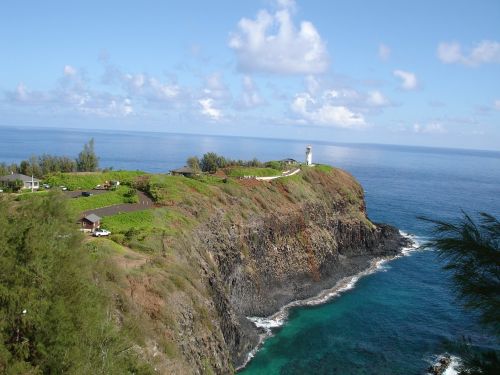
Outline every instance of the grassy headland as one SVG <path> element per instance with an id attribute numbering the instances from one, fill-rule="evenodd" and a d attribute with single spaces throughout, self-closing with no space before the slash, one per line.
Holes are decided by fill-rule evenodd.
<path id="1" fill-rule="evenodd" d="M 81 211 L 123 202 L 129 187 L 86 198 L 67 199 L 59 192 L 31 195 L 37 198 L 15 201 L 7 195 L 0 197 L 0 239 L 7 250 L 0 255 L 1 269 L 7 270 L 1 277 L 0 300 L 7 301 L 0 309 L 0 372 L 10 368 L 19 373 L 150 373 L 153 366 L 161 373 L 232 373 L 231 358 L 224 340 L 212 283 L 220 274 L 225 256 L 242 258 L 242 272 L 253 276 L 260 267 L 251 260 L 254 255 L 243 238 L 236 237 L 232 247 L 219 253 L 217 260 L 208 249 L 226 246 L 212 242 L 203 245 L 205 238 L 197 231 L 211 226 L 224 237 L 272 214 L 277 217 L 296 216 L 297 210 L 307 204 L 331 202 L 345 219 L 372 225 L 365 217 L 362 187 L 349 175 L 335 167 L 319 166 L 313 168 L 303 167 L 301 173 L 267 182 L 237 178 L 242 175 L 279 175 L 282 171 L 272 168 L 238 167 L 224 169 L 223 177 L 204 173 L 194 178 L 126 171 L 99 173 L 57 174 L 46 179 L 50 185 L 89 189 L 106 180 L 118 180 L 142 191 L 154 200 L 155 206 L 150 209 L 104 217 L 102 225 L 113 233 L 109 239 L 83 237 L 78 231 L 70 209 Z M 311 240 L 305 225 L 316 213 L 304 211 L 305 218 L 297 217 L 301 241 L 307 245 Z M 259 237 L 249 230 L 252 241 Z M 19 315 L 26 308 L 29 314 Z M 21 326 L 21 336 L 16 333 Z M 308 262 L 314 266 L 312 257 Z"/>

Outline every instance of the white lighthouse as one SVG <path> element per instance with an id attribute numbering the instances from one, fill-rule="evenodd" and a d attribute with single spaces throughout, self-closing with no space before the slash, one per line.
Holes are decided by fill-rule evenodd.
<path id="1" fill-rule="evenodd" d="M 312 164 L 312 146 L 310 145 L 309 144 L 306 148 L 306 165 L 311 166 Z"/>

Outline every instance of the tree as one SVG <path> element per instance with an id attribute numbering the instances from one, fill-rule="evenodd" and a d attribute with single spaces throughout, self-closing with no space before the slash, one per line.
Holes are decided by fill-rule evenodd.
<path id="1" fill-rule="evenodd" d="M 83 150 L 79 154 L 76 160 L 77 168 L 78 171 L 96 171 L 99 163 L 99 159 L 96 154 L 94 150 L 94 140 L 92 137 L 89 142 L 85 144 Z"/>
<path id="2" fill-rule="evenodd" d="M 217 154 L 212 152 L 209 152 L 204 154 L 201 160 L 201 168 L 203 172 L 208 172 L 212 173 L 216 172 L 218 167 L 218 162 L 217 164 L 218 158 L 219 158 Z"/>
<path id="3" fill-rule="evenodd" d="M 500 336 L 500 221 L 493 216 L 486 213 L 480 213 L 477 222 L 464 212 L 463 217 L 454 223 L 423 218 L 420 219 L 434 224 L 433 233 L 435 237 L 426 243 L 424 247 L 431 247 L 436 249 L 440 258 L 446 261 L 445 269 L 452 272 L 455 292 L 466 308 L 474 310 L 479 314 L 481 323 L 491 330 L 495 335 Z M 469 350 L 464 353 L 464 364 L 460 374 L 494 374 L 500 365 L 499 359 L 496 353 L 491 351 L 482 353 Z"/>
<path id="4" fill-rule="evenodd" d="M 82 244 L 83 238 L 74 225 L 74 218 L 63 195 L 54 191 L 50 195 L 16 203 L 0 195 L 0 374 L 115 374 L 144 373 L 137 370 L 143 361 L 131 351 L 125 352 L 133 343 L 119 331 L 109 313 L 116 308 L 111 304 L 113 300 L 102 285 L 105 273 L 112 269 L 111 265 L 96 258 Z"/>
<path id="5" fill-rule="evenodd" d="M 194 156 L 187 158 L 187 165 L 196 172 L 198 172 L 201 170 L 199 158 L 195 156 Z"/>

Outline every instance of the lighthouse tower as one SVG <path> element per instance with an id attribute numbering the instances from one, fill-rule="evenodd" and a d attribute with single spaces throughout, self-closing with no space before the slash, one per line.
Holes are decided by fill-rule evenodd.
<path id="1" fill-rule="evenodd" d="M 311 166 L 312 164 L 312 146 L 310 145 L 309 144 L 306 148 L 306 165 Z"/>

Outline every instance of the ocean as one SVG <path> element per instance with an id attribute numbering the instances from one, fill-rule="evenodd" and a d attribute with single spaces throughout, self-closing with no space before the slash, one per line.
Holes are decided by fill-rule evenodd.
<path id="1" fill-rule="evenodd" d="M 462 210 L 474 214 L 483 210 L 500 218 L 500 152 L 363 144 L 349 144 L 268 139 L 138 132 L 40 129 L 0 127 L 0 162 L 18 162 L 32 155 L 45 153 L 76 156 L 86 142 L 93 136 L 102 167 L 162 172 L 184 165 L 187 157 L 211 151 L 236 159 L 276 160 L 290 157 L 299 160 L 304 158 L 306 144 L 313 146 L 313 161 L 343 168 L 355 176 L 365 188 L 368 215 L 372 221 L 388 223 L 413 236 L 419 244 L 430 236 L 430 226 L 416 217 L 423 216 L 435 219 L 451 220 L 460 216 Z M 499 343 L 480 327 L 474 314 L 463 310 L 454 298 L 449 275 L 441 269 L 443 265 L 432 249 L 410 251 L 406 255 L 380 265 L 375 272 L 348 283 L 342 292 L 320 305 L 294 307 L 288 310 L 286 320 L 272 328 L 271 334 L 240 374 L 423 374 L 436 356 L 451 350 L 450 343 L 466 337 L 478 348 L 499 348 Z"/>

